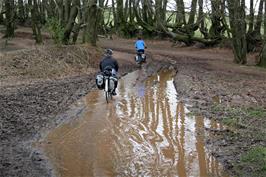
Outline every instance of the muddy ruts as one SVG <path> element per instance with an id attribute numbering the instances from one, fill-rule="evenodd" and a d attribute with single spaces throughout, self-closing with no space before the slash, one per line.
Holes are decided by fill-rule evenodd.
<path id="1" fill-rule="evenodd" d="M 94 85 L 94 75 L 90 76 L 85 76 L 53 81 L 43 82 L 31 85 L 25 85 L 15 88 L 1 88 L 0 97 L 0 116 L 1 114 L 0 125 L 1 130 L 0 135 L 0 176 L 52 176 L 51 172 L 46 168 L 46 163 L 40 153 L 32 149 L 29 142 L 34 138 L 40 137 L 42 133 L 55 126 L 64 119 L 64 117 L 56 116 L 68 109 L 68 106 L 87 93 Z"/>

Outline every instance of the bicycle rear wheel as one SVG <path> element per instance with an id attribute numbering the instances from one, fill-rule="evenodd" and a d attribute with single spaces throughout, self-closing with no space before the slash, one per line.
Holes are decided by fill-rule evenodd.
<path id="1" fill-rule="evenodd" d="M 107 103 L 109 103 L 112 98 L 112 94 L 109 89 L 109 78 L 105 80 L 105 95 Z"/>
<path id="2" fill-rule="evenodd" d="M 105 91 L 105 95 L 107 103 L 109 103 L 109 92 L 107 91 Z"/>

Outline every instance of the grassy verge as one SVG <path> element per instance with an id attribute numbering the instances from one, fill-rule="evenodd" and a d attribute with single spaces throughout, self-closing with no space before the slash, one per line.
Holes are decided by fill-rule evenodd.
<path id="1" fill-rule="evenodd" d="M 234 150 L 236 151 L 231 154 L 239 154 L 233 163 L 233 171 L 236 176 L 247 176 L 266 177 L 266 109 L 259 107 L 239 107 L 235 108 L 229 107 L 224 107 L 221 105 L 216 105 L 212 107 L 212 112 L 216 115 L 220 115 L 221 121 L 223 123 L 229 127 L 229 129 L 232 129 L 232 133 L 225 135 L 227 139 L 231 139 L 231 142 L 228 142 L 228 146 L 234 146 Z"/>
<path id="2" fill-rule="evenodd" d="M 263 147 L 259 146 L 261 147 L 256 147 L 251 149 L 241 156 L 240 161 L 240 163 L 235 164 L 235 168 L 241 176 L 245 176 L 248 171 L 250 171 L 252 172 L 252 176 L 261 177 L 265 177 L 266 175 L 266 147 Z"/>

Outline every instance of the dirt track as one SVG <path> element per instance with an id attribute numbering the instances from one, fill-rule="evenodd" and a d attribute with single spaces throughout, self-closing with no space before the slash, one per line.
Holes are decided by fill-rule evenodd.
<path id="1" fill-rule="evenodd" d="M 0 112 L 1 118 L 0 122 L 1 128 L 0 140 L 1 140 L 0 153 L 0 176 L 37 176 L 52 176 L 51 167 L 47 166 L 47 159 L 39 152 L 29 147 L 32 141 L 41 137 L 50 129 L 67 120 L 63 113 L 69 109 L 74 102 L 94 88 L 94 73 L 88 75 L 82 75 L 55 80 L 43 81 L 37 81 L 32 84 L 26 84 L 1 87 L 0 102 L 1 109 Z M 232 54 L 226 50 L 219 50 L 219 56 L 216 49 L 208 49 L 200 50 L 193 48 L 187 48 L 181 49 L 171 48 L 170 43 L 156 42 L 150 42 L 147 56 L 154 59 L 147 65 L 146 69 L 149 75 L 154 72 L 162 66 L 169 67 L 169 63 L 178 71 L 175 80 L 178 96 L 192 104 L 191 110 L 196 114 L 202 114 L 209 118 L 222 119 L 225 115 L 231 113 L 223 111 L 229 107 L 266 107 L 266 93 L 265 70 L 252 67 L 241 67 L 232 63 Z M 214 153 L 212 154 L 219 158 L 233 174 L 237 173 L 232 164 L 239 159 L 241 154 L 246 151 L 252 146 L 257 145 L 266 146 L 265 138 L 258 138 L 253 141 L 248 137 L 251 128 L 243 128 L 236 132 L 242 135 L 235 139 L 230 138 L 235 132 L 221 132 L 213 131 L 216 138 L 207 140 Z M 119 59 L 121 67 L 120 73 L 124 74 L 136 69 L 133 58 L 131 46 L 124 44 L 132 42 L 124 40 L 115 42 L 102 40 L 100 45 L 104 47 L 110 46 L 118 52 L 116 57 Z M 258 131 L 264 134 L 266 122 L 257 122 L 251 118 Z M 218 97 L 220 101 L 220 110 L 215 112 L 212 108 L 218 104 L 213 99 L 213 97 Z"/>
<path id="2" fill-rule="evenodd" d="M 78 112 L 75 112 L 73 116 L 65 116 L 64 113 L 80 98 L 88 93 L 91 89 L 95 89 L 95 72 L 90 74 L 85 74 L 74 77 L 69 77 L 54 80 L 52 79 L 41 81 L 39 79 L 34 81 L 29 84 L 24 80 L 21 85 L 14 83 L 13 87 L 8 81 L 8 85 L 4 84 L 1 86 L 0 103 L 1 108 L 0 112 L 1 118 L 0 122 L 1 128 L 1 145 L 0 176 L 17 176 L 18 174 L 21 176 L 49 176 L 53 175 L 46 158 L 39 151 L 31 147 L 33 141 L 42 137 L 51 129 L 63 122 L 75 117 Z M 133 56 L 129 54 L 117 52 L 115 56 L 120 62 L 120 74 L 121 76 L 136 69 L 137 66 L 131 60 L 125 60 L 125 58 L 132 58 Z M 161 66 L 160 64 L 156 66 L 152 64 L 151 68 L 155 69 L 147 72 L 149 73 L 156 72 L 157 67 Z M 78 111 L 83 108 L 77 108 L 76 110 Z"/>

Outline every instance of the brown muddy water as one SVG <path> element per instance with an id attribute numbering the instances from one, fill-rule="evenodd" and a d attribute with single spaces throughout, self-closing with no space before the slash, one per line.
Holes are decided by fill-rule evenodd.
<path id="1" fill-rule="evenodd" d="M 84 104 L 87 106 L 78 118 L 57 128 L 51 132 L 41 144 L 54 167 L 58 176 L 75 177 L 81 176 L 88 177 L 97 176 L 101 177 L 108 176 L 172 176 L 187 177 L 196 176 L 205 177 L 209 176 L 226 177 L 221 166 L 207 151 L 204 145 L 204 138 L 207 134 L 205 127 L 218 129 L 223 127 L 219 124 L 199 116 L 189 116 L 187 106 L 181 101 L 177 99 L 176 92 L 173 82 L 173 74 L 169 71 L 163 71 L 143 81 L 143 71 L 139 70 L 129 74 L 121 79 L 119 83 L 118 94 L 109 104 L 106 103 L 103 91 L 94 91 L 88 94 L 79 104 Z"/>

